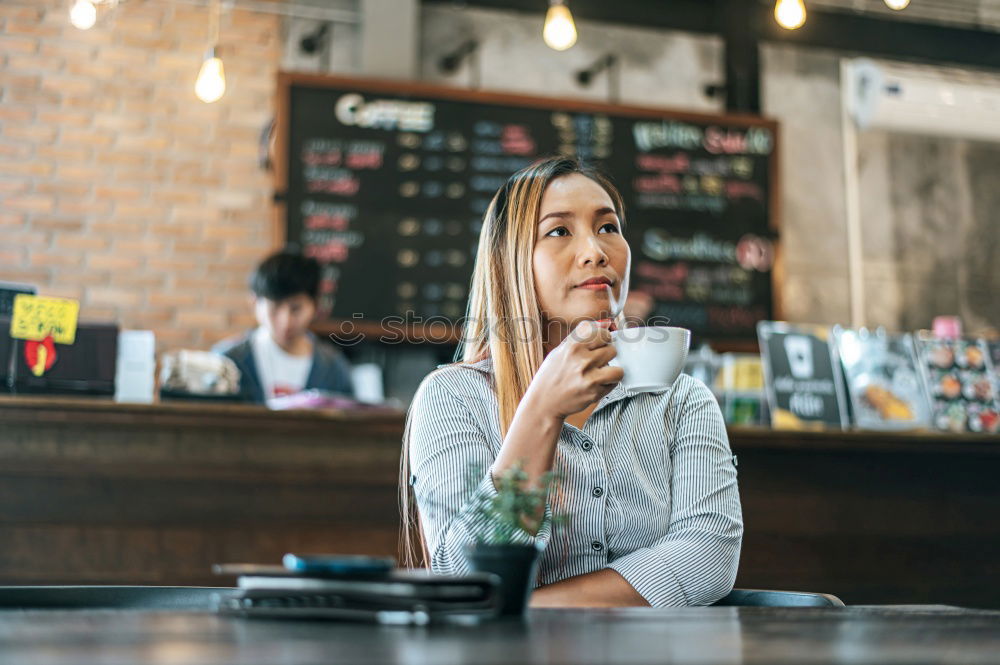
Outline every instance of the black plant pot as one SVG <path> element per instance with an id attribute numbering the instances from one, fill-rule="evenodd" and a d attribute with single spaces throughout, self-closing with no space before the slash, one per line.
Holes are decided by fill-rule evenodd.
<path id="1" fill-rule="evenodd" d="M 475 544 L 466 547 L 465 552 L 467 560 L 473 571 L 493 573 L 499 576 L 502 582 L 500 591 L 502 616 L 518 616 L 523 615 L 535 581 L 541 548 L 536 545 L 505 545 Z"/>

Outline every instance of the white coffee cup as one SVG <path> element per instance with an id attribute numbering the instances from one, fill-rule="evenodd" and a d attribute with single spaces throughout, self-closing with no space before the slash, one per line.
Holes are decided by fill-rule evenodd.
<path id="1" fill-rule="evenodd" d="M 616 357 L 610 361 L 610 365 L 624 368 L 624 376 L 620 385 L 631 391 L 644 391 L 665 389 L 671 387 L 685 365 L 690 343 L 690 331 L 683 328 L 663 326 L 647 326 L 622 329 L 611 333 L 613 344 L 617 352 Z"/>

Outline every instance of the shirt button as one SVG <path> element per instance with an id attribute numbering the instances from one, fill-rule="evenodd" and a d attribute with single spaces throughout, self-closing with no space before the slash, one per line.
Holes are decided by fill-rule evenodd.
<path id="1" fill-rule="evenodd" d="M 592 493 L 593 496 L 598 498 L 602 496 L 604 492 L 602 487 L 598 486 L 593 488 Z"/>
<path id="2" fill-rule="evenodd" d="M 581 444 L 582 449 L 586 451 L 588 451 L 592 449 L 593 445 L 592 441 L 586 440 Z"/>
<path id="3" fill-rule="evenodd" d="M 605 546 L 599 541 L 596 540 L 592 542 L 592 549 L 596 552 L 601 552 Z"/>

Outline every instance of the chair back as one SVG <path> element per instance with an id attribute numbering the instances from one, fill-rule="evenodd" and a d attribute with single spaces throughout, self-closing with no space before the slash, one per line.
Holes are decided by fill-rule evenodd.
<path id="1" fill-rule="evenodd" d="M 731 593 L 713 604 L 717 606 L 800 607 L 844 607 L 845 605 L 839 598 L 831 594 L 812 592 L 786 591 L 751 589 L 734 589 Z"/>

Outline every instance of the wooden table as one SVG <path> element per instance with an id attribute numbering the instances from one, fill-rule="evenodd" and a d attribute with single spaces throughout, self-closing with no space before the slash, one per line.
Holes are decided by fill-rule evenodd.
<path id="1" fill-rule="evenodd" d="M 119 406 L 111 401 L 44 397 L 0 397 L 0 584 L 126 584 L 215 585 L 232 583 L 210 574 L 211 563 L 227 561 L 277 562 L 286 550 L 395 554 L 398 534 L 397 475 L 404 416 L 342 413 L 274 412 L 255 406 L 188 403 Z M 936 603 L 1000 608 L 1000 484 L 997 480 L 1000 437 L 942 434 L 847 432 L 778 432 L 762 428 L 731 428 L 730 441 L 739 461 L 739 481 L 746 527 L 737 586 L 832 592 L 848 603 Z"/>
<path id="2" fill-rule="evenodd" d="M 937 606 L 901 608 L 881 607 L 830 609 L 719 608 L 588 610 L 535 610 L 523 621 L 494 622 L 473 626 L 404 627 L 310 621 L 276 621 L 223 618 L 203 613 L 112 611 L 56 611 L 0 612 L 0 665 L 15 665 L 183 663 L 187 665 L 238 663 L 242 665 L 319 664 L 337 663 L 430 665 L 515 663 L 519 664 L 718 663 L 768 664 L 853 663 L 889 664 L 932 663 L 995 664 L 1000 653 L 1000 612 L 972 611 Z"/>

